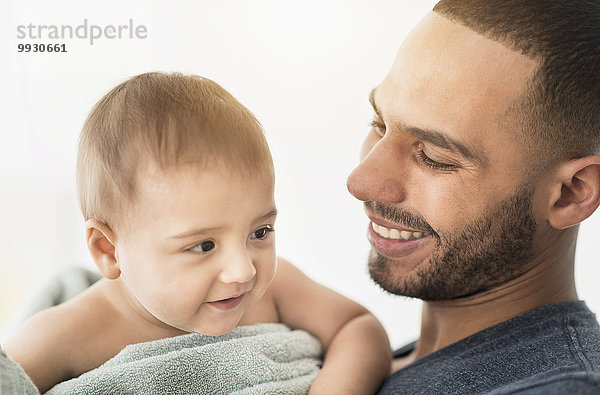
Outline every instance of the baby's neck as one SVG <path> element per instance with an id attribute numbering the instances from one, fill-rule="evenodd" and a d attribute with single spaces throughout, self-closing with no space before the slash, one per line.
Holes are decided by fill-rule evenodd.
<path id="1" fill-rule="evenodd" d="M 124 329 L 131 333 L 138 340 L 128 344 L 155 340 L 185 334 L 186 332 L 168 325 L 159 320 L 144 308 L 141 304 L 128 290 L 121 278 L 114 280 L 101 279 L 102 292 L 108 304 L 113 307 L 116 317 L 116 321 L 120 322 Z"/>
<path id="2" fill-rule="evenodd" d="M 156 326 L 142 320 L 137 312 L 132 310 L 124 296 L 120 291 L 120 285 L 114 281 L 102 279 L 78 296 L 59 307 L 66 311 L 69 317 L 69 324 L 73 327 L 68 338 L 71 342 L 68 365 L 68 378 L 76 377 L 85 372 L 94 369 L 113 357 L 128 345 L 179 335 L 174 330 Z"/>

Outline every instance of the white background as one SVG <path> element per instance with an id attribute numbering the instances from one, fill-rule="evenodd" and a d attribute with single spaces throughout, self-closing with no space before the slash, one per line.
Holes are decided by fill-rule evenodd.
<path id="1" fill-rule="evenodd" d="M 418 334 L 420 303 L 382 293 L 368 278 L 365 264 L 369 246 L 365 238 L 367 222 L 360 203 L 349 195 L 344 184 L 348 174 L 357 163 L 360 146 L 372 114 L 367 99 L 369 91 L 383 79 L 404 36 L 433 5 L 435 1 L 224 1 L 63 1 L 7 1 L 0 16 L 2 48 L 1 77 L 2 86 L 0 162 L 0 330 L 25 296 L 53 273 L 72 264 L 92 267 L 83 239 L 83 223 L 76 200 L 74 174 L 77 138 L 82 124 L 92 105 L 106 92 L 129 76 L 155 70 L 194 73 L 216 80 L 255 113 L 264 126 L 274 157 L 277 176 L 276 198 L 280 212 L 277 225 L 278 252 L 320 282 L 364 304 L 385 324 L 394 347 L 415 338 Z M 51 41 L 67 44 L 68 54 L 18 54 L 18 42 L 43 43 L 35 40 L 17 41 L 16 25 L 81 25 L 84 18 L 95 25 L 144 24 L 148 31 L 147 39 L 98 40 L 92 47 L 83 39 Z M 600 227 L 598 213 L 581 227 L 577 260 L 577 281 L 581 298 L 586 299 L 593 310 L 600 311 L 600 287 L 596 284 L 599 272 L 596 241 Z"/>

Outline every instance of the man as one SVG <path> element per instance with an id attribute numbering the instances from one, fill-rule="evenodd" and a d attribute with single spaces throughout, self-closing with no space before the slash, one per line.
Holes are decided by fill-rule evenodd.
<path id="1" fill-rule="evenodd" d="M 419 341 L 397 351 L 392 373 L 380 393 L 594 393 L 600 393 L 600 330 L 595 317 L 576 295 L 573 268 L 578 224 L 591 215 L 600 202 L 600 2 L 579 0 L 442 0 L 412 31 L 399 50 L 391 71 L 369 97 L 375 112 L 372 128 L 361 151 L 362 161 L 348 178 L 348 190 L 365 204 L 365 210 L 371 221 L 367 236 L 373 247 L 368 266 L 373 279 L 388 292 L 424 300 Z"/>

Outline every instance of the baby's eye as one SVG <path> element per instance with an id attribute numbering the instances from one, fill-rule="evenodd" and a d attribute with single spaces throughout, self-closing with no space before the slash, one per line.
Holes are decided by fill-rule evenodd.
<path id="1" fill-rule="evenodd" d="M 275 230 L 270 226 L 266 226 L 264 227 L 259 229 L 253 232 L 250 238 L 253 239 L 259 239 L 261 240 L 266 238 L 270 232 L 272 232 Z"/>
<path id="2" fill-rule="evenodd" d="M 201 252 L 207 252 L 215 248 L 215 244 L 214 241 L 210 240 L 206 240 L 190 248 L 190 251 Z"/>

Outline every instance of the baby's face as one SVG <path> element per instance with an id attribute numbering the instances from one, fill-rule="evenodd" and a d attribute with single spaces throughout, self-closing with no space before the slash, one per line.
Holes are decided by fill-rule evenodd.
<path id="1" fill-rule="evenodd" d="M 245 176 L 232 174 L 222 166 L 208 169 L 193 165 L 185 165 L 164 172 L 151 169 L 140 174 L 136 186 L 138 194 L 124 221 L 129 231 L 117 237 L 116 252 L 123 283 L 142 313 L 153 323 L 192 332 L 214 335 L 226 333 L 237 325 L 245 311 L 263 296 L 275 274 L 276 266 L 275 240 L 273 230 L 276 214 L 274 199 L 274 179 L 270 171 L 261 176 Z"/>

